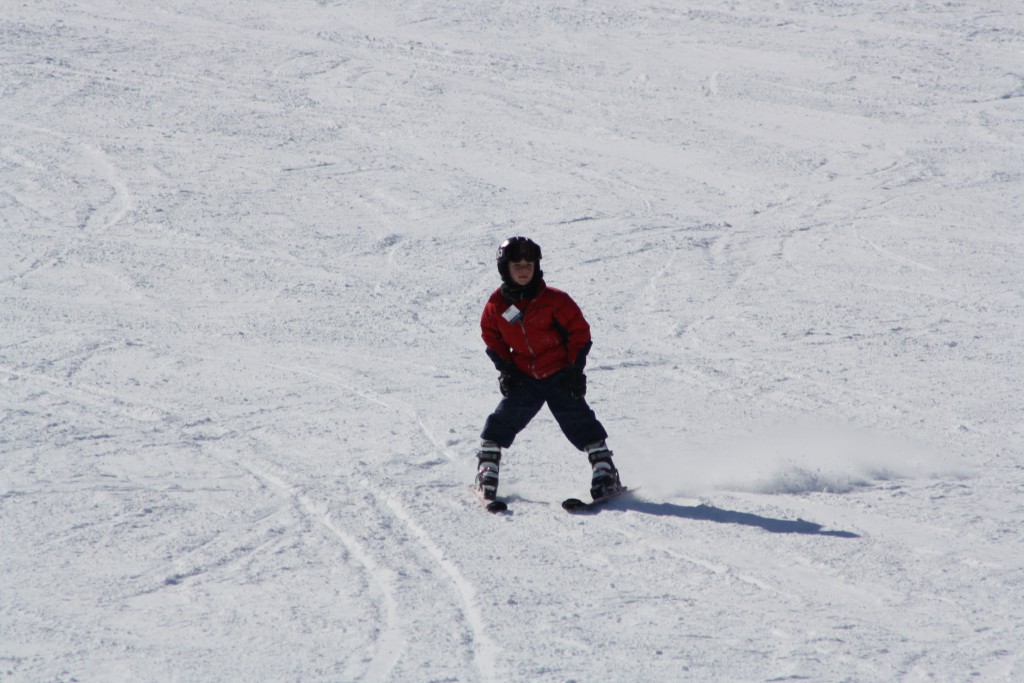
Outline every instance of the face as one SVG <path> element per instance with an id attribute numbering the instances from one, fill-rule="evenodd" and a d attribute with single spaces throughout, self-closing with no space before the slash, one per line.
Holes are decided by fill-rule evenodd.
<path id="1" fill-rule="evenodd" d="M 521 260 L 523 261 L 513 262 L 509 262 L 509 273 L 512 279 L 517 285 L 524 286 L 528 284 L 532 279 L 535 271 L 535 262 Z"/>

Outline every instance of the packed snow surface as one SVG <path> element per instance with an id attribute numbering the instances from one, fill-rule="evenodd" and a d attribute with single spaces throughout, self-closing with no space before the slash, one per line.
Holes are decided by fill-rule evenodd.
<path id="1" fill-rule="evenodd" d="M 544 1 L 6 1 L 0 14 L 0 679 L 7 681 L 1024 681 L 1024 9 L 1019 0 Z M 469 491 L 480 427 L 500 396 L 477 327 L 484 300 L 498 284 L 493 252 L 503 238 L 522 233 L 542 244 L 547 282 L 572 294 L 593 326 L 588 399 L 607 428 L 624 482 L 641 490 L 591 516 L 568 516 L 558 502 L 587 492 L 590 468 L 544 411 L 503 457 L 501 489 L 511 512 L 490 516 Z"/>

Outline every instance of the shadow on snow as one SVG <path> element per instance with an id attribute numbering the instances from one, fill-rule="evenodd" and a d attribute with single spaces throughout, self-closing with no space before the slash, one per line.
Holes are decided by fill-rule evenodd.
<path id="1" fill-rule="evenodd" d="M 772 533 L 802 534 L 828 536 L 843 538 L 860 538 L 858 534 L 852 532 L 824 529 L 823 525 L 801 519 L 789 520 L 766 517 L 754 514 L 722 509 L 703 504 L 695 506 L 686 506 L 668 503 L 657 503 L 633 499 L 624 499 L 610 502 L 605 506 L 610 509 L 629 510 L 645 514 L 757 527 Z"/>

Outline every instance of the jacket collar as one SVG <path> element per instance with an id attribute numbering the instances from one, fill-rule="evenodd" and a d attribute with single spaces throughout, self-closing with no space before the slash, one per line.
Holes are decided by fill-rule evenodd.
<path id="1" fill-rule="evenodd" d="M 519 285 L 511 283 L 503 283 L 500 291 L 506 302 L 511 303 L 534 299 L 547 288 L 542 276 L 537 276 L 526 285 Z"/>

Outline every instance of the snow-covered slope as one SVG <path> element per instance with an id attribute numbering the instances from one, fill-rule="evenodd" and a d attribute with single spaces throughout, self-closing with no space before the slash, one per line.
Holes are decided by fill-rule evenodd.
<path id="1" fill-rule="evenodd" d="M 6 2 L 0 18 L 0 680 L 212 680 L 393 681 L 1016 681 L 1024 677 L 1024 419 L 1024 236 L 1024 18 L 1019 1 L 549 2 L 218 2 Z M 507 235 L 529 234 L 543 246 L 547 282 L 574 295 L 593 325 L 589 399 L 608 430 L 624 480 L 642 491 L 591 517 L 567 516 L 557 502 L 586 491 L 589 467 L 543 412 L 504 457 L 502 486 L 512 513 L 488 516 L 468 491 L 479 429 L 499 395 L 476 325 L 485 298 L 497 284 L 493 249 Z"/>

